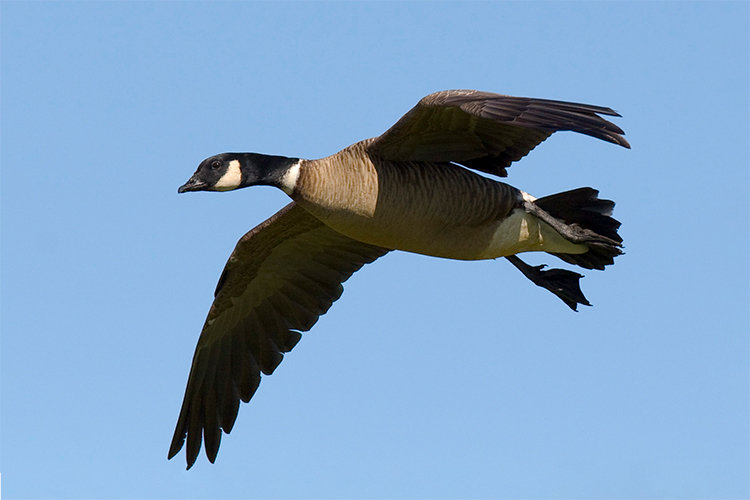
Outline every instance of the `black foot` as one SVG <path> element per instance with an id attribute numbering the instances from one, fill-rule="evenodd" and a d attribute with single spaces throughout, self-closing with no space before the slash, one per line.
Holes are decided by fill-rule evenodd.
<path id="1" fill-rule="evenodd" d="M 582 292 L 580 288 L 579 281 L 583 275 L 567 270 L 554 268 L 543 271 L 546 265 L 532 266 L 528 265 L 515 255 L 506 258 L 528 278 L 537 285 L 550 291 L 557 296 L 567 305 L 576 312 L 578 304 L 589 306 L 591 305 Z"/>

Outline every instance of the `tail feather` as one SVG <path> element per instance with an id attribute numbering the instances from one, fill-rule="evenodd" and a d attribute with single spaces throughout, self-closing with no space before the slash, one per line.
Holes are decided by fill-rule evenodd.
<path id="1" fill-rule="evenodd" d="M 622 240 L 617 231 L 622 223 L 611 217 L 615 203 L 610 200 L 599 199 L 597 190 L 586 187 L 548 196 L 535 200 L 534 204 L 554 217 L 571 226 L 577 226 L 585 230 L 591 231 L 611 241 L 606 241 L 587 243 L 589 250 L 584 254 L 572 254 L 552 253 L 556 256 L 566 262 L 589 269 L 603 269 L 607 265 L 614 264 L 614 257 L 622 254 L 621 246 Z"/>

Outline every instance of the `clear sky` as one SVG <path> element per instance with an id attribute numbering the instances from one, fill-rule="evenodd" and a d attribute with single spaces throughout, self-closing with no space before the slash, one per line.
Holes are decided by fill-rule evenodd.
<path id="1" fill-rule="evenodd" d="M 748 2 L 481 2 L 475 3 L 1 2 L 2 381 L 2 498 L 746 498 L 750 495 L 749 370 L 749 6 Z M 537 196 L 590 185 L 615 202 L 627 253 L 604 272 L 587 270 L 581 286 L 594 306 L 574 313 L 552 294 L 536 287 L 504 260 L 469 263 L 395 253 L 367 266 L 346 283 L 344 295 L 263 383 L 251 403 L 243 406 L 232 434 L 223 438 L 216 465 L 202 455 L 188 472 L 182 455 L 166 460 L 197 338 L 223 265 L 241 235 L 288 203 L 285 194 L 272 188 L 178 195 L 176 191 L 205 157 L 224 151 L 248 151 L 311 158 L 327 156 L 356 141 L 381 134 L 425 94 L 452 87 L 604 105 L 618 110 L 632 150 L 571 133 L 557 133 L 511 169 L 507 182 Z M 552 256 L 530 255 L 527 261 L 567 267 Z"/>

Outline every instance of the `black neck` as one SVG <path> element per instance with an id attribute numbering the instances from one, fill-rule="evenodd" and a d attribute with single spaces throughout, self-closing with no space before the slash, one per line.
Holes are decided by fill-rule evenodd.
<path id="1" fill-rule="evenodd" d="M 256 153 L 241 153 L 242 162 L 245 167 L 242 170 L 242 187 L 253 185 L 268 185 L 280 187 L 281 180 L 288 171 L 290 167 L 300 161 L 300 159 L 274 155 L 267 155 Z"/>

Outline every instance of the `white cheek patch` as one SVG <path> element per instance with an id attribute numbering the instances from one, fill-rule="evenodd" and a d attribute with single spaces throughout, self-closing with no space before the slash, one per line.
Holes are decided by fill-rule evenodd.
<path id="1" fill-rule="evenodd" d="M 292 165 L 282 177 L 281 182 L 281 188 L 287 195 L 292 196 L 293 193 L 296 187 L 297 181 L 299 177 L 300 163 L 302 162 L 297 162 L 296 164 Z"/>
<path id="2" fill-rule="evenodd" d="M 237 160 L 231 160 L 225 173 L 214 186 L 215 189 L 221 191 L 232 190 L 240 187 L 241 181 L 241 175 L 240 162 Z"/>

